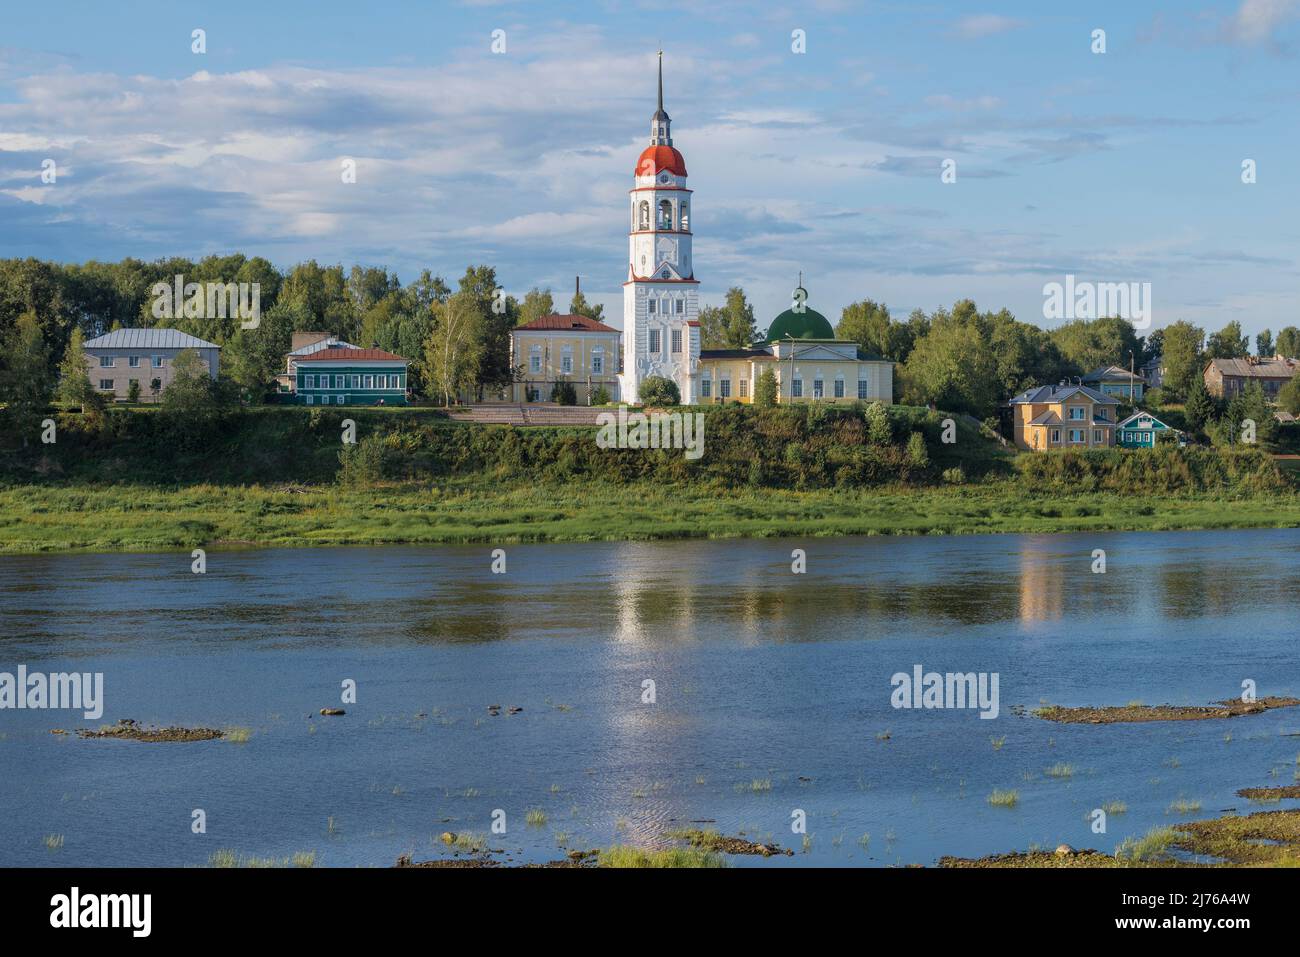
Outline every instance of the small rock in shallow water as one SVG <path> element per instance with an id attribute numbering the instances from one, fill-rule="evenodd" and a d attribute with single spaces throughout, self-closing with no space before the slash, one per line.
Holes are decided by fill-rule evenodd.
<path id="1" fill-rule="evenodd" d="M 1055 848 L 1055 855 L 1059 857 L 1070 856 L 1075 853 L 1074 849 L 1069 845 L 1064 843 Z"/>
<path id="2" fill-rule="evenodd" d="M 456 835 L 452 832 L 448 831 L 441 834 L 440 838 L 446 845 L 454 844 L 456 840 Z"/>
<path id="3" fill-rule="evenodd" d="M 344 709 L 338 708 L 322 708 L 319 713 L 324 716 L 336 716 L 343 715 L 346 713 Z"/>

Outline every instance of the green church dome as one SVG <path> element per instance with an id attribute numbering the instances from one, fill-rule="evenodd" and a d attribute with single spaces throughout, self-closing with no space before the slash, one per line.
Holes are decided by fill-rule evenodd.
<path id="1" fill-rule="evenodd" d="M 807 340 L 835 340 L 833 328 L 828 320 L 820 313 L 806 306 L 807 291 L 800 287 L 796 292 L 796 302 L 802 306 L 801 312 L 792 307 L 780 314 L 770 323 L 765 340 L 766 345 L 789 338 Z"/>

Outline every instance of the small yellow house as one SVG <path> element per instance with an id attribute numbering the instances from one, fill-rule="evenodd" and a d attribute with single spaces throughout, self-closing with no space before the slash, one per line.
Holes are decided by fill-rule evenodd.
<path id="1" fill-rule="evenodd" d="M 511 366 L 520 376 L 511 386 L 511 400 L 516 403 L 550 402 L 552 390 L 560 380 L 573 383 L 580 406 L 589 404 L 591 393 L 602 387 L 613 400 L 618 398 L 620 331 L 586 316 L 550 314 L 511 330 Z"/>
<path id="2" fill-rule="evenodd" d="M 1112 447 L 1115 443 L 1117 399 L 1085 386 L 1060 384 L 1032 388 L 1010 400 L 1013 416 L 1013 438 L 1017 447 L 1034 451 L 1067 448 Z"/>

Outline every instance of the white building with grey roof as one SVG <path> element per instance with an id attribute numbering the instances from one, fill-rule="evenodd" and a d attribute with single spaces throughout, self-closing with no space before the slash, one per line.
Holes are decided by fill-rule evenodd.
<path id="1" fill-rule="evenodd" d="M 84 343 L 91 383 L 106 398 L 121 401 L 129 399 L 132 381 L 138 384 L 140 401 L 157 401 L 174 376 L 172 363 L 183 350 L 191 350 L 196 353 L 213 379 L 218 378 L 220 346 L 175 329 L 159 328 L 127 328 L 115 330 Z"/>

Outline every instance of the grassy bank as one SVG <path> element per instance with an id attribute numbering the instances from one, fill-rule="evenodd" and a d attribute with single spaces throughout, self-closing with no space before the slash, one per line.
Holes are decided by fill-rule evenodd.
<path id="1" fill-rule="evenodd" d="M 1245 494 L 1141 494 L 1028 492 L 1015 483 L 998 481 L 957 487 L 793 490 L 692 488 L 649 483 L 498 486 L 483 483 L 399 484 L 354 488 L 331 485 L 282 488 L 199 485 L 183 487 L 24 485 L 0 486 L 0 552 L 149 550 L 250 545 L 279 547 L 416 543 L 491 543 L 882 534 L 937 534 L 1192 529 L 1300 526 L 1300 498 L 1295 493 Z"/>
<path id="2" fill-rule="evenodd" d="M 195 419 L 154 410 L 114 410 L 106 415 L 59 414 L 57 443 L 20 443 L 22 428 L 0 433 L 0 552 L 143 550 L 246 545 L 274 546 L 625 540 L 874 534 L 943 534 L 1300 526 L 1300 494 L 1271 458 L 1258 450 L 1179 449 L 1070 451 L 1016 456 L 979 424 L 927 409 L 807 406 L 768 409 L 728 406 L 707 409 L 703 456 L 692 461 L 675 449 L 600 448 L 593 428 L 519 428 L 450 422 L 438 412 L 275 408 L 225 412 Z M 341 441 L 347 419 L 355 422 L 356 444 Z"/>

